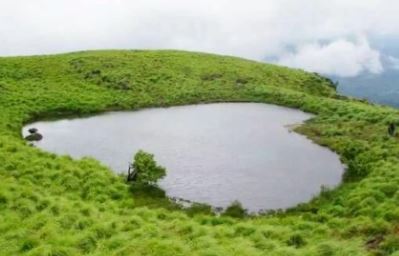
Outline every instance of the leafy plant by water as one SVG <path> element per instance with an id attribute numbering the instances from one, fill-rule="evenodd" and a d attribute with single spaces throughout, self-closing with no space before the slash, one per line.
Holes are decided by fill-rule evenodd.
<path id="1" fill-rule="evenodd" d="M 142 183 L 155 183 L 166 175 L 166 169 L 163 167 L 158 165 L 154 159 L 154 155 L 143 151 L 144 150 L 139 150 L 135 155 L 133 165 L 133 171 L 130 175 L 132 176 L 127 178 Z"/>

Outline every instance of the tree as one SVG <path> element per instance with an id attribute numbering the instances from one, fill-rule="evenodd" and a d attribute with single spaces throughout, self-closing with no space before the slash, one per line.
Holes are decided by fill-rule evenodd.
<path id="1" fill-rule="evenodd" d="M 144 183 L 148 183 L 155 182 L 160 179 L 164 177 L 166 175 L 166 171 L 164 167 L 160 166 L 159 167 L 154 159 L 154 155 L 140 150 L 135 154 L 134 159 L 134 161 L 133 166 L 135 174 L 136 172 L 135 179 L 136 181 Z"/>

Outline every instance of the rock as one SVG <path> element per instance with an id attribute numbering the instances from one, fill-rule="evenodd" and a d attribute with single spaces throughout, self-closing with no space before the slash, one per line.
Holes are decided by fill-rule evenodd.
<path id="1" fill-rule="evenodd" d="M 27 131 L 29 131 L 29 133 L 34 134 L 32 133 L 37 133 L 38 131 L 38 129 L 36 128 L 31 128 Z"/>
<path id="2" fill-rule="evenodd" d="M 44 137 L 39 133 L 33 133 L 25 137 L 25 140 L 30 141 L 39 141 Z"/>

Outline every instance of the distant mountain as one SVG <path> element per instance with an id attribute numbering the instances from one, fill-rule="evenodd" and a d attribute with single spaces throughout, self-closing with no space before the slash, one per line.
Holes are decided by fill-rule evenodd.
<path id="1" fill-rule="evenodd" d="M 351 78 L 331 77 L 334 81 L 339 81 L 339 85 L 337 89 L 339 93 L 344 95 L 351 96 L 359 98 L 363 98 L 376 103 L 399 107 L 399 70 L 395 69 L 388 69 L 383 73 L 378 75 L 370 74 L 366 74 Z"/>
<path id="2" fill-rule="evenodd" d="M 334 81 L 339 81 L 338 92 L 345 95 L 363 98 L 376 103 L 393 106 L 399 108 L 399 74 L 398 63 L 399 49 L 397 46 L 399 42 L 398 38 L 393 38 L 380 41 L 374 39 L 372 43 L 374 48 L 380 50 L 381 54 L 381 61 L 384 68 L 384 72 L 380 74 L 362 74 L 356 77 L 350 78 L 333 78 Z"/>

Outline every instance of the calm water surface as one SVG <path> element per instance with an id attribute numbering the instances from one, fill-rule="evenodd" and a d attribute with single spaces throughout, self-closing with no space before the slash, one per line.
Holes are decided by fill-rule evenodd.
<path id="1" fill-rule="evenodd" d="M 301 202 L 306 202 L 319 192 L 322 185 L 334 186 L 339 183 L 344 169 L 337 155 L 326 148 L 315 144 L 304 136 L 289 131 L 287 125 L 300 123 L 312 116 L 297 110 L 264 104 L 248 103 L 222 103 L 151 109 L 128 112 L 112 112 L 91 117 L 34 123 L 24 127 L 23 134 L 27 136 L 27 128 L 36 127 L 45 138 L 36 145 L 45 150 L 59 154 L 68 154 L 76 158 L 87 156 L 95 157 L 117 172 L 127 172 L 128 163 L 137 150 L 142 149 L 154 154 L 157 162 L 167 168 L 167 175 L 159 184 L 170 196 L 213 205 L 219 207 L 225 207 L 236 199 L 251 211 L 291 207 Z"/>

